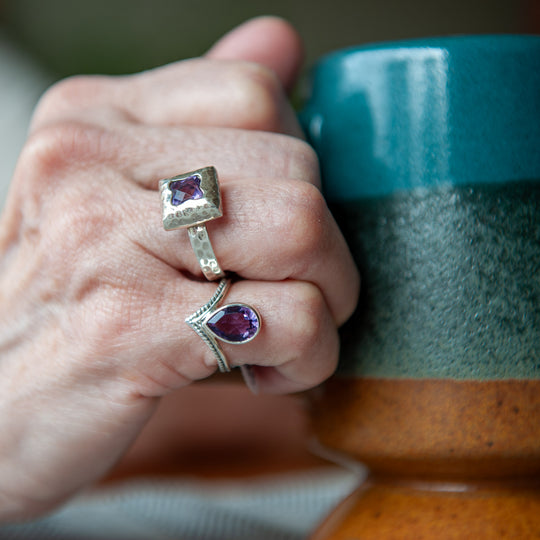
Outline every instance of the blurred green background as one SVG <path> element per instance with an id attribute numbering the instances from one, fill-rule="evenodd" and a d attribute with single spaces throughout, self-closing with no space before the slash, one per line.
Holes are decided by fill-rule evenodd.
<path id="1" fill-rule="evenodd" d="M 247 1 L 187 0 L 0 0 L 2 22 L 10 37 L 40 60 L 52 73 L 62 76 L 78 73 L 125 73 L 137 71 L 182 58 L 200 55 L 222 34 L 241 22 L 256 15 L 273 14 L 285 17 L 297 27 L 305 40 L 308 67 L 322 54 L 341 47 L 368 42 L 426 36 L 471 33 L 505 33 L 534 32 L 538 30 L 538 0 L 461 0 L 447 1 L 425 0 L 271 0 Z"/>

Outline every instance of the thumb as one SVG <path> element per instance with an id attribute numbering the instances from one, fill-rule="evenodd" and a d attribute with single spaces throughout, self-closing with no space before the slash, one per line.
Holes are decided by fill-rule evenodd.
<path id="1" fill-rule="evenodd" d="M 301 39 L 296 30 L 286 21 L 277 17 L 265 16 L 252 19 L 235 28 L 219 40 L 207 53 L 207 57 L 218 59 L 244 60 L 258 63 L 267 67 L 275 72 L 285 89 L 291 89 L 295 81 L 301 66 L 303 58 L 303 47 Z"/>

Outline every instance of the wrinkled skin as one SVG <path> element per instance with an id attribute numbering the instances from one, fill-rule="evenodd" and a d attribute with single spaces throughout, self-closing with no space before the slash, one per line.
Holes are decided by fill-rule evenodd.
<path id="1" fill-rule="evenodd" d="M 216 359 L 197 335 L 182 321 L 211 297 L 217 285 L 204 281 L 184 230 L 167 232 L 162 229 L 157 180 L 212 164 L 219 172 L 225 216 L 207 225 L 220 266 L 239 275 L 226 299 L 256 306 L 265 322 L 258 338 L 240 347 L 222 345 L 231 365 L 252 364 L 258 392 L 282 393 L 299 391 L 317 385 L 334 371 L 338 354 L 338 328 L 354 311 L 358 290 L 358 275 L 346 245 L 319 191 L 318 163 L 313 151 L 304 141 L 285 92 L 293 83 L 302 58 L 298 35 L 283 20 L 264 18 L 250 21 L 224 37 L 205 56 L 128 77 L 76 77 L 59 83 L 46 93 L 37 107 L 26 146 L 20 157 L 0 227 L 0 520 L 29 518 L 50 509 L 107 472 L 130 445 L 150 417 L 161 397 L 192 382 L 208 377 L 216 370 Z"/>

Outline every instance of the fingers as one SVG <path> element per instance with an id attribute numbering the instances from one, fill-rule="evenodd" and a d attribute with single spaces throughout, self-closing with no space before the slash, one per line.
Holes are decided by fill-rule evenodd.
<path id="1" fill-rule="evenodd" d="M 65 229 L 49 242 L 46 254 L 55 252 L 57 244 L 73 245 L 53 275 L 65 274 L 65 283 L 76 284 L 79 267 L 95 273 L 92 279 L 80 279 L 94 287 L 106 282 L 110 288 L 97 306 L 82 294 L 79 336 L 86 335 L 84 343 L 100 345 L 99 358 L 120 360 L 122 378 L 134 382 L 144 395 L 162 395 L 164 391 L 207 376 L 215 369 L 215 358 L 183 320 L 211 297 L 216 284 L 200 283 L 186 276 L 202 275 L 185 231 L 164 231 L 161 224 L 157 180 L 213 164 L 220 175 L 224 216 L 206 225 L 221 267 L 247 281 L 235 283 L 227 299 L 251 304 L 263 314 L 264 328 L 255 341 L 242 347 L 222 346 L 232 365 L 252 364 L 261 391 L 297 391 L 322 381 L 335 367 L 338 344 L 336 327 L 348 318 L 357 303 L 358 276 L 348 249 L 320 193 L 317 159 L 312 149 L 294 136 L 301 133 L 282 86 L 292 84 L 302 55 L 296 34 L 282 21 L 268 17 L 250 22 L 222 39 L 204 58 L 182 62 L 130 77 L 73 78 L 55 87 L 42 101 L 34 117 L 33 134 L 19 171 L 19 209 L 10 213 L 14 221 L 21 215 L 51 227 L 60 222 Z M 93 257 L 88 250 L 76 265 L 70 258 L 81 252 L 81 246 L 96 248 Z M 93 331 L 83 326 L 92 320 Z"/>
<path id="2" fill-rule="evenodd" d="M 229 303 L 239 302 L 247 304 L 257 309 L 261 315 L 262 324 L 260 333 L 254 340 L 243 345 L 223 344 L 222 349 L 232 365 L 250 365 L 255 367 L 253 373 L 256 379 L 256 387 L 260 392 L 279 393 L 300 391 L 317 385 L 333 373 L 338 360 L 339 340 L 336 327 L 329 309 L 318 288 L 310 284 L 296 281 L 288 281 L 284 283 L 273 283 L 249 281 L 235 282 L 224 302 Z"/>
<path id="3" fill-rule="evenodd" d="M 355 307 L 358 288 L 358 276 L 348 248 L 319 190 L 304 181 L 278 180 L 274 178 L 231 181 L 223 185 L 222 194 L 225 216 L 207 224 L 212 245 L 221 267 L 245 279 L 271 281 L 298 280 L 315 284 L 321 291 L 337 324 L 342 324 L 350 315 Z M 127 224 L 127 234 L 148 252 L 172 267 L 186 270 L 195 275 L 200 275 L 200 270 L 189 243 L 187 231 L 164 231 L 155 218 L 157 200 L 145 191 L 137 199 L 136 210 Z M 142 228 L 138 224 L 141 220 L 154 225 Z"/>
<path id="4" fill-rule="evenodd" d="M 154 283 L 122 297 L 100 294 L 89 298 L 82 310 L 81 321 L 85 321 L 85 331 L 91 338 L 91 343 L 100 344 L 95 356 L 115 358 L 114 364 L 108 367 L 131 386 L 132 393 L 148 397 L 160 396 L 192 381 L 206 377 L 216 370 L 217 362 L 215 356 L 199 336 L 183 321 L 208 301 L 216 290 L 216 284 L 191 282 L 168 269 L 155 267 Z M 262 323 L 260 332 L 253 341 L 241 345 L 219 344 L 231 366 L 254 365 L 261 366 L 265 370 L 255 371 L 256 386 L 259 391 L 277 393 L 304 390 L 321 382 L 334 371 L 338 356 L 338 335 L 329 310 L 318 288 L 306 283 L 290 281 L 283 283 L 240 281 L 234 283 L 222 304 L 243 303 L 254 307 L 260 314 Z M 129 314 L 120 319 L 111 315 L 120 311 L 114 302 L 122 302 L 122 312 Z M 141 298 L 145 303 L 145 309 L 125 309 L 130 306 L 140 305 Z"/>
<path id="5" fill-rule="evenodd" d="M 110 126 L 120 121 L 153 125 L 185 125 L 216 126 L 284 133 L 299 137 L 303 135 L 283 88 L 283 83 L 290 85 L 296 75 L 301 55 L 298 37 L 286 23 L 274 18 L 263 18 L 246 24 L 228 35 L 209 52 L 208 57 L 180 62 L 131 76 L 117 77 L 74 77 L 59 83 L 46 93 L 38 105 L 31 127 L 32 131 L 44 126 L 65 121 L 79 121 Z M 254 33 L 258 36 L 252 49 L 247 40 L 254 39 Z"/>
<path id="6" fill-rule="evenodd" d="M 207 58 L 235 60 L 245 60 L 265 66 L 273 71 L 277 76 L 285 89 L 290 89 L 296 80 L 303 58 L 303 47 L 300 37 L 294 28 L 281 18 L 267 16 L 253 19 L 241 25 L 220 39 L 207 53 Z"/>
<path id="7" fill-rule="evenodd" d="M 224 217 L 207 224 L 213 248 L 221 267 L 246 279 L 273 281 L 292 279 L 314 283 L 320 288 L 337 324 L 344 322 L 355 307 L 358 288 L 358 275 L 347 246 L 318 189 L 311 184 L 317 182 L 317 162 L 312 151 L 303 142 L 289 140 L 286 146 L 291 154 L 276 142 L 274 146 L 247 142 L 240 152 L 231 137 L 230 147 L 216 145 L 220 150 L 207 150 L 201 137 L 202 155 L 215 156 L 218 168 L 223 158 L 228 164 L 227 175 L 221 178 Z M 141 174 L 140 166 L 147 168 L 146 188 L 158 184 L 154 169 L 167 166 L 172 174 L 179 172 L 170 168 L 177 154 L 163 145 L 160 151 L 153 152 L 151 135 L 141 139 L 140 145 L 133 145 L 129 140 L 101 130 L 65 126 L 43 131 L 25 150 L 34 157 L 26 156 L 27 170 L 20 173 L 28 184 L 30 176 L 36 178 L 36 187 L 28 186 L 22 200 L 27 206 L 30 202 L 26 193 L 51 193 L 57 200 L 60 192 L 59 183 L 65 183 L 74 194 L 90 191 L 84 198 L 85 205 L 98 197 L 109 205 L 110 209 L 96 208 L 96 216 L 105 211 L 131 241 L 171 267 L 197 276 L 201 273 L 185 231 L 164 231 L 161 223 L 158 197 L 155 191 L 138 188 L 131 180 L 131 174 Z M 87 163 L 85 174 L 93 179 L 85 184 L 74 180 L 75 169 Z M 261 168 L 270 173 L 269 177 L 249 177 L 254 173 L 261 173 Z M 46 177 L 56 184 L 44 191 Z M 210 131 L 206 143 L 213 142 Z M 58 210 L 55 215 L 64 215 L 66 211 Z M 261 134 L 262 139 L 268 138 L 269 134 Z M 95 180 L 102 178 L 101 185 Z"/>
<path id="8" fill-rule="evenodd" d="M 207 345 L 184 320 L 208 302 L 217 285 L 192 278 L 201 273 L 184 231 L 163 231 L 156 184 L 160 178 L 214 164 L 221 173 L 225 216 L 207 226 L 221 265 L 249 280 L 235 282 L 224 301 L 251 304 L 262 316 L 262 331 L 253 341 L 238 347 L 223 343 L 223 351 L 232 366 L 253 365 L 258 390 L 272 392 L 298 391 L 319 383 L 335 369 L 338 351 L 337 326 L 352 310 L 358 285 L 353 263 L 318 189 L 318 164 L 312 149 L 289 135 L 302 136 L 282 85 L 291 85 L 301 57 L 297 40 L 290 28 L 275 19 L 263 19 L 244 26 L 216 45 L 206 58 L 182 62 L 130 77 L 76 77 L 54 87 L 37 106 L 30 137 L 19 161 L 2 220 L 0 247 L 3 254 L 3 370 L 7 411 L 30 411 L 25 416 L 4 414 L 3 430 L 13 442 L 9 463 L 23 463 L 25 481 L 18 501 L 29 495 L 51 505 L 101 475 L 122 453 L 153 410 L 157 397 L 216 371 L 216 360 Z M 20 458 L 16 449 L 33 447 Z M 91 455 L 92 467 L 79 466 Z M 13 485 L 20 485 L 20 475 L 14 475 Z"/>
<path id="9" fill-rule="evenodd" d="M 26 347 L 42 349 L 34 357 L 50 347 L 54 352 L 54 362 L 40 362 L 34 373 L 48 373 L 70 381 L 77 380 L 81 393 L 96 386 L 128 396 L 158 397 L 191 382 L 208 376 L 216 370 L 216 358 L 199 336 L 184 322 L 186 318 L 208 302 L 218 286 L 214 283 L 193 281 L 126 240 L 118 231 L 114 216 L 89 222 L 93 209 L 68 211 L 64 208 L 62 220 L 45 219 L 43 225 L 50 230 L 50 236 L 36 245 L 28 245 L 19 255 L 14 271 L 32 299 L 39 298 L 53 306 L 45 306 L 41 315 L 50 320 L 49 325 L 59 330 L 42 343 L 41 333 L 34 331 L 32 340 L 27 340 Z M 299 391 L 319 383 L 334 371 L 338 354 L 338 336 L 332 314 L 319 288 L 310 283 L 288 280 L 283 282 L 239 281 L 233 284 L 222 303 L 245 303 L 255 308 L 261 315 L 262 325 L 259 335 L 252 341 L 243 345 L 222 344 L 222 349 L 232 367 L 253 363 L 266 369 L 254 372 L 259 390 L 265 392 Z M 11 330 L 17 329 L 24 319 L 24 305 L 20 301 L 13 304 Z M 50 207 L 51 214 L 59 214 L 62 206 Z M 28 280 L 36 273 L 43 277 L 38 280 Z M 59 306 L 69 306 L 69 311 L 59 310 Z M 103 208 L 102 215 L 112 214 Z"/>

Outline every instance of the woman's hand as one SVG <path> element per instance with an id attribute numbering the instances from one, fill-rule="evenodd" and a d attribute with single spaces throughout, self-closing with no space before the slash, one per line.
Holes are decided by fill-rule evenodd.
<path id="1" fill-rule="evenodd" d="M 26 518 L 45 511 L 104 474 L 127 449 L 154 410 L 158 399 L 171 391 L 214 373 L 217 361 L 207 347 L 183 320 L 211 298 L 217 285 L 203 281 L 185 230 L 163 231 L 157 180 L 210 165 L 218 168 L 225 216 L 208 224 L 209 234 L 221 267 L 243 278 L 233 284 L 226 301 L 247 303 L 259 309 L 264 326 L 255 340 L 240 347 L 222 345 L 231 366 L 252 365 L 257 387 L 261 392 L 293 392 L 317 385 L 334 371 L 338 354 L 337 327 L 349 317 L 357 303 L 358 277 L 347 247 L 319 191 L 318 164 L 312 149 L 301 139 L 301 132 L 283 89 L 292 85 L 302 56 L 298 37 L 284 21 L 267 18 L 252 20 L 224 37 L 205 57 L 126 77 L 76 77 L 57 84 L 45 95 L 37 108 L 27 144 L 21 155 L 1 223 L 0 250 L 0 519 Z"/>

